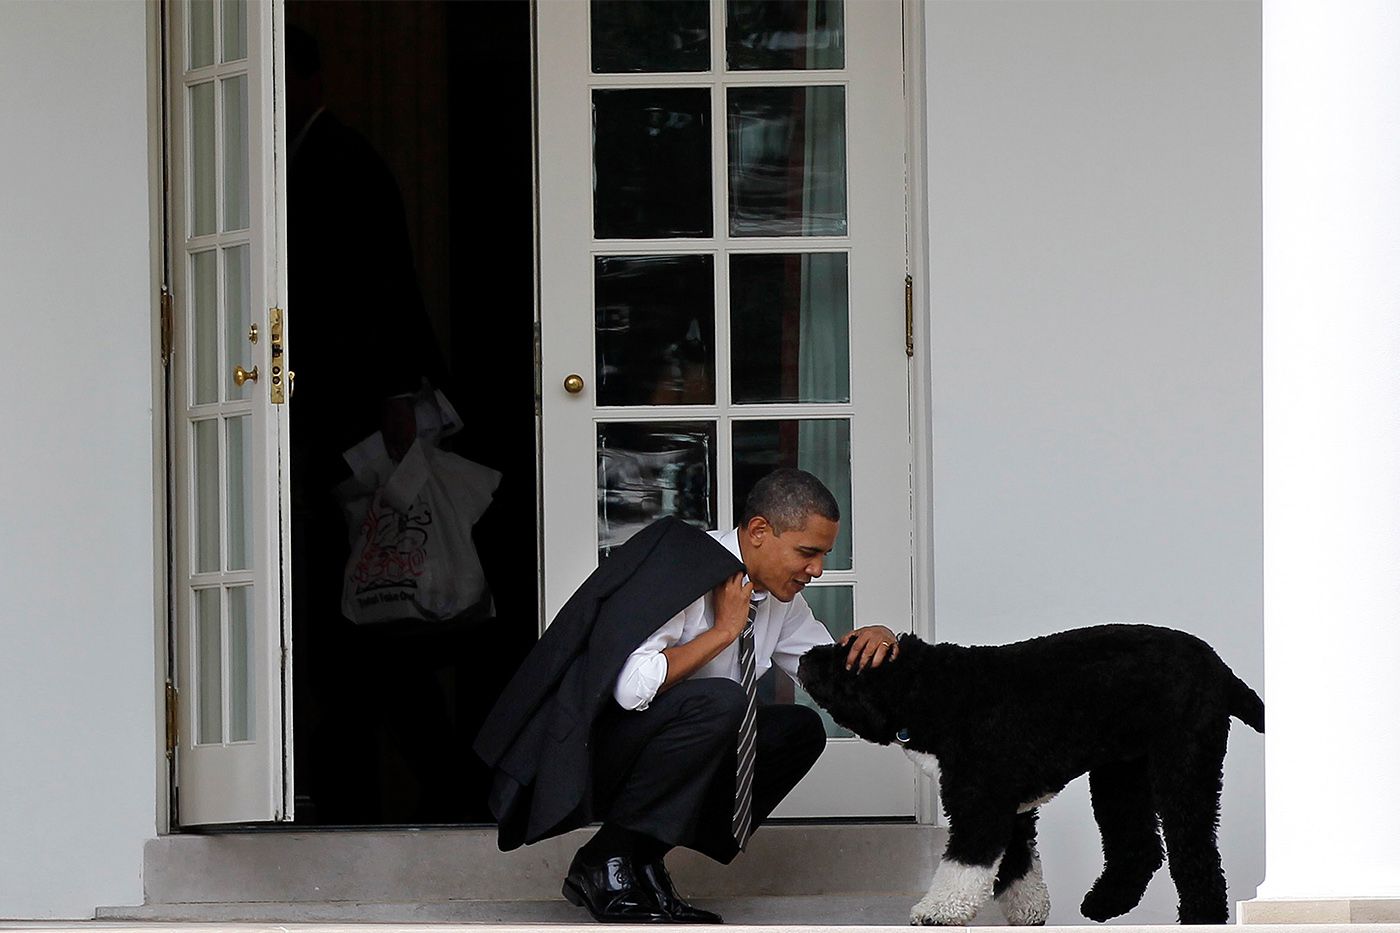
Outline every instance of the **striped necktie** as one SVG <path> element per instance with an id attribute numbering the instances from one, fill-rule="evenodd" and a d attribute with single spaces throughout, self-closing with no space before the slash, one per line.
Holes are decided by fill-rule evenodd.
<path id="1" fill-rule="evenodd" d="M 744 689 L 747 699 L 745 713 L 738 734 L 735 803 L 732 825 L 734 838 L 742 850 L 752 830 L 752 788 L 756 750 L 756 694 L 754 629 L 757 603 L 751 601 L 746 625 L 739 639 L 740 682 Z"/>

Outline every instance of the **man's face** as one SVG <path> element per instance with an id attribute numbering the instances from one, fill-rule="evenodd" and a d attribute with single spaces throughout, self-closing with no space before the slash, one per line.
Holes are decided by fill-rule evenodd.
<path id="1" fill-rule="evenodd" d="M 790 602 L 811 580 L 822 576 L 825 558 L 831 550 L 838 534 L 839 524 L 819 515 L 810 515 L 801 529 L 790 529 L 780 534 L 761 516 L 754 518 L 740 529 L 741 549 L 747 571 L 756 589 L 765 590 L 783 602 Z"/>

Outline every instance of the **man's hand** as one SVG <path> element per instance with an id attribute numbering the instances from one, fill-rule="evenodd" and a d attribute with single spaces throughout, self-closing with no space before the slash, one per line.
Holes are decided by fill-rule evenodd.
<path id="1" fill-rule="evenodd" d="M 898 656 L 899 647 L 896 634 L 884 626 L 874 625 L 853 630 L 843 637 L 839 643 L 842 647 L 850 645 L 845 669 L 849 670 L 858 665 L 858 670 L 862 671 L 871 666 L 878 666 L 887 660 L 892 661 Z"/>
<path id="2" fill-rule="evenodd" d="M 713 590 L 714 616 L 714 629 L 721 631 L 726 637 L 726 645 L 739 638 L 747 623 L 749 603 L 753 592 L 753 582 L 744 583 L 744 573 L 737 573 Z"/>
<path id="3" fill-rule="evenodd" d="M 715 658 L 741 636 L 747 622 L 749 600 L 753 590 L 753 583 L 744 584 L 744 573 L 738 573 L 712 590 L 714 621 L 711 630 L 701 633 L 691 641 L 666 648 L 662 653 L 667 663 L 667 674 L 660 691 L 667 690 Z"/>

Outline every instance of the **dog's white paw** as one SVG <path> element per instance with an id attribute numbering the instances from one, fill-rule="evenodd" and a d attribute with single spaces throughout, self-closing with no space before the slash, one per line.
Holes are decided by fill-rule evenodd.
<path id="1" fill-rule="evenodd" d="M 971 922 L 976 913 L 976 906 L 969 911 L 962 907 L 931 900 L 927 895 L 912 908 L 910 916 L 910 925 L 964 926 Z"/>
<path id="2" fill-rule="evenodd" d="M 990 866 L 967 865 L 945 858 L 938 866 L 928 892 L 911 910 L 910 921 L 912 925 L 965 925 L 971 922 L 983 904 L 991 898 L 1000 857 Z"/>
<path id="3" fill-rule="evenodd" d="M 1009 924 L 1017 926 L 1024 925 L 1042 925 L 1047 921 L 1050 909 L 1050 901 L 1048 889 L 1044 882 L 1040 859 L 1034 856 L 1030 868 L 1024 876 L 1011 883 L 997 899 Z"/>

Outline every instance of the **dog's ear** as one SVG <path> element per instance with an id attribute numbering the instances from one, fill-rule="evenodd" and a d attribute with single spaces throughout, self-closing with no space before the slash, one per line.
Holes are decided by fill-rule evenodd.
<path id="1" fill-rule="evenodd" d="M 901 653 L 894 660 L 886 659 L 881 665 L 869 667 L 858 674 L 865 682 L 863 688 L 873 702 L 889 709 L 893 715 L 905 704 L 913 686 L 917 651 L 906 653 L 906 645 L 901 637 Z"/>

